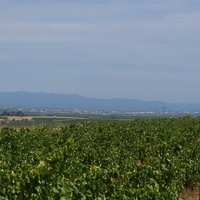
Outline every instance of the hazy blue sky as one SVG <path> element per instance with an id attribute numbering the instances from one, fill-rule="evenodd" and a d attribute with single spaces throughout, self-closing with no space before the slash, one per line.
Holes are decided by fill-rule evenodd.
<path id="1" fill-rule="evenodd" d="M 50 92 L 72 94 L 78 94 L 89 97 L 108 98 L 116 97 L 149 100 L 159 100 L 169 102 L 200 102 L 200 0 L 142 0 L 138 1 L 134 0 L 68 0 L 0 0 L 0 92 L 13 91 Z"/>

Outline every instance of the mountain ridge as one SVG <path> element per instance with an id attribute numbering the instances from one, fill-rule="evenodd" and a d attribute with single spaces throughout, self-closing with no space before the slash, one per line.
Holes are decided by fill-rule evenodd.
<path id="1" fill-rule="evenodd" d="M 0 105 L 18 106 L 31 107 L 56 108 L 80 109 L 81 110 L 99 110 L 110 111 L 114 110 L 121 111 L 146 111 L 165 110 L 196 111 L 200 111 L 200 102 L 194 103 L 169 103 L 155 100 L 151 101 L 140 100 L 138 99 L 116 98 L 106 99 L 86 97 L 82 96 L 78 94 L 61 94 L 41 92 L 26 92 L 20 91 L 18 92 L 0 92 Z"/>

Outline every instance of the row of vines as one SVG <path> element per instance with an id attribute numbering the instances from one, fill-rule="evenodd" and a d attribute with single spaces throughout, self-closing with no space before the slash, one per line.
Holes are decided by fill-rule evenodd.
<path id="1" fill-rule="evenodd" d="M 22 128 L 19 130 L 7 127 L 2 128 L 0 132 L 0 200 L 30 200 L 34 199 L 49 200 L 108 200 L 106 199 L 121 200 L 177 200 L 181 191 L 187 187 L 199 187 L 200 181 L 200 119 L 185 117 L 186 118 L 168 119 L 136 119 L 132 121 L 98 122 L 91 122 L 79 124 L 73 124 L 54 129 L 46 127 L 29 129 L 30 128 Z"/>

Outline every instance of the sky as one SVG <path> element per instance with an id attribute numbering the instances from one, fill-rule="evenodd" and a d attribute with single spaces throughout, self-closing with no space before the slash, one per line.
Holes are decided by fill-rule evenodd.
<path id="1" fill-rule="evenodd" d="M 147 100 L 157 100 L 167 102 L 200 102 L 200 2 L 196 0 L 142 0 L 138 1 L 133 0 L 20 0 L 0 0 L 0 92 L 14 92 L 18 91 L 72 94 L 105 99 L 114 98 L 123 98 Z"/>

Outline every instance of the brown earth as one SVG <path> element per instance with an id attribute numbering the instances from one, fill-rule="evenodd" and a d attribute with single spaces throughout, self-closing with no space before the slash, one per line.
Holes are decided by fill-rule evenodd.
<path id="1" fill-rule="evenodd" d="M 200 192 L 198 188 L 193 189 L 189 188 L 185 189 L 184 189 L 179 196 L 179 200 L 200 200 L 200 195 L 199 197 L 200 193 Z"/>
<path id="2" fill-rule="evenodd" d="M 27 117 L 13 116 L 8 116 L 9 121 L 12 121 L 13 119 L 17 121 L 26 120 L 30 121 L 31 119 L 32 121 L 32 117 Z"/>
<path id="3" fill-rule="evenodd" d="M 7 124 L 11 122 L 18 121 L 26 120 L 27 121 L 31 121 L 32 119 L 32 117 L 27 117 L 13 116 L 9 116 L 5 117 L 1 117 L 0 120 L 0 124 Z"/>

